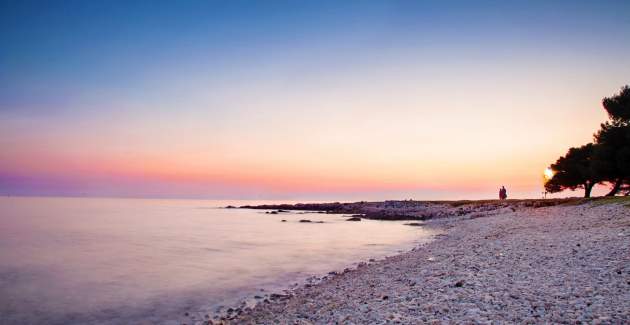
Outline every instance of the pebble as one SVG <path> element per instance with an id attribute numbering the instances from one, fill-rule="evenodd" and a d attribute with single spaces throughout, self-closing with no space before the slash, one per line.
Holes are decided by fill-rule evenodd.
<path id="1" fill-rule="evenodd" d="M 409 324 L 424 323 L 431 324 L 454 323 L 497 324 L 507 323 L 540 324 L 547 323 L 630 324 L 630 262 L 628 253 L 630 239 L 624 235 L 630 223 L 630 209 L 619 205 L 591 206 L 587 204 L 535 208 L 523 207 L 470 220 L 465 212 L 460 216 L 425 221 L 425 227 L 447 234 L 417 249 L 341 273 L 331 272 L 330 276 L 309 287 L 303 286 L 296 288 L 291 295 L 245 310 L 227 323 L 234 324 L 373 324 L 396 323 Z"/>

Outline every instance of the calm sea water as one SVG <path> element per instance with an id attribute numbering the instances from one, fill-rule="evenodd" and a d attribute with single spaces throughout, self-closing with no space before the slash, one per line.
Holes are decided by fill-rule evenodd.
<path id="1" fill-rule="evenodd" d="M 73 198 L 0 198 L 0 324 L 74 324 L 181 323 L 183 314 L 210 311 L 223 304 L 233 304 L 247 296 L 281 289 L 306 277 L 344 268 L 373 257 L 381 257 L 408 249 L 430 237 L 429 232 L 418 227 L 405 226 L 400 222 L 371 221 L 347 222 L 341 215 L 311 214 L 290 214 L 268 215 L 264 211 L 217 208 L 233 202 L 175 200 L 95 199 Z M 323 220 L 323 224 L 298 223 L 299 219 Z"/>

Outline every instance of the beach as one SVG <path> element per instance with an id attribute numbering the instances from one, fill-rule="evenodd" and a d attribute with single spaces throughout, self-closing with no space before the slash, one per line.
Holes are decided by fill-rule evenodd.
<path id="1" fill-rule="evenodd" d="M 189 315 L 188 323 L 201 324 L 374 324 L 397 323 L 407 324 L 428 323 L 560 323 L 627 324 L 630 320 L 630 209 L 626 198 L 591 201 L 572 200 L 533 204 L 525 202 L 470 204 L 450 207 L 450 211 L 461 211 L 423 221 L 422 226 L 433 229 L 437 234 L 432 242 L 419 246 L 408 252 L 378 260 L 369 260 L 338 273 L 332 272 L 317 281 L 262 298 L 255 306 L 239 305 L 212 316 Z"/>
<path id="2" fill-rule="evenodd" d="M 422 324 L 630 324 L 630 41 L 630 0 L 572 1 L 149 1 L 4 1 L 0 5 L 0 82 L 0 325 Z"/>

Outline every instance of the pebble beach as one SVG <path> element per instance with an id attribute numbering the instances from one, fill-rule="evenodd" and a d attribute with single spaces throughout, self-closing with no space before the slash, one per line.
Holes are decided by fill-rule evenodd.
<path id="1" fill-rule="evenodd" d="M 282 294 L 271 295 L 255 305 L 230 308 L 230 312 L 203 319 L 190 319 L 188 323 L 207 324 L 418 324 L 467 323 L 471 324 L 540 323 L 579 324 L 630 324 L 630 209 L 626 203 L 599 204 L 592 202 L 544 207 L 523 206 L 428 220 L 422 224 L 438 232 L 433 241 L 396 256 L 359 263 L 357 267 L 331 273 L 316 283 L 303 285 Z"/>

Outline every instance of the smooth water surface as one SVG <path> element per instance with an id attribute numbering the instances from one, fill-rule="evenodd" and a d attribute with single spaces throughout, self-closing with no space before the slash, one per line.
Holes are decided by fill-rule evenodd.
<path id="1" fill-rule="evenodd" d="M 184 312 L 202 312 L 215 309 L 218 304 L 232 304 L 245 297 L 264 290 L 277 290 L 313 274 L 321 274 L 349 266 L 372 257 L 382 257 L 413 246 L 429 237 L 429 232 L 418 227 L 405 226 L 402 222 L 371 221 L 349 222 L 341 215 L 284 213 L 273 215 L 257 210 L 217 208 L 231 202 L 178 200 L 100 199 L 76 198 L 0 198 L 0 324 L 70 324 L 179 323 Z M 322 220 L 324 224 L 300 223 L 300 219 Z"/>

